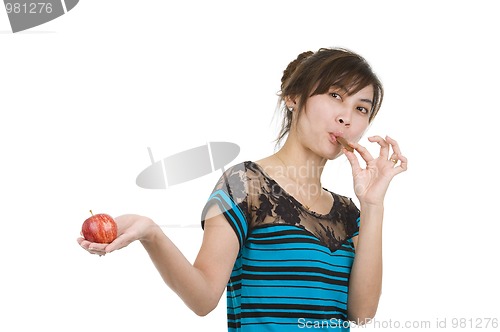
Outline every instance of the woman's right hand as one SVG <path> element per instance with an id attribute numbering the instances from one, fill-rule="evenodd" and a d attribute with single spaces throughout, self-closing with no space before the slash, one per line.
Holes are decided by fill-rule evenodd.
<path id="1" fill-rule="evenodd" d="M 113 218 L 117 224 L 118 231 L 117 238 L 112 242 L 108 244 L 94 243 L 86 240 L 82 237 L 78 238 L 77 241 L 80 245 L 83 248 L 92 254 L 96 254 L 102 256 L 113 251 L 126 247 L 135 240 L 144 241 L 148 239 L 148 238 L 158 226 L 150 219 L 143 216 L 131 214 L 128 214 Z"/>

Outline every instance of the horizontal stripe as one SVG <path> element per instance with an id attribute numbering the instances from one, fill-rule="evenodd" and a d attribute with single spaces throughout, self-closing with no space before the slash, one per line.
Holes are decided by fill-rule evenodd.
<path id="1" fill-rule="evenodd" d="M 246 309 L 255 310 L 263 313 L 269 310 L 273 310 L 276 312 L 280 312 L 284 309 L 286 312 L 307 313 L 318 313 L 318 305 L 309 305 L 305 303 L 288 304 L 286 303 L 276 303 L 272 304 L 256 303 L 253 304 L 249 303 L 246 304 L 242 304 L 241 309 Z M 343 309 L 337 306 L 329 305 L 331 306 L 321 306 L 321 315 L 327 315 L 333 313 L 343 312 Z"/>
<path id="2" fill-rule="evenodd" d="M 340 312 L 325 313 L 309 312 L 301 312 L 279 311 L 257 311 L 245 311 L 241 316 L 243 324 L 245 318 L 261 318 L 265 317 L 274 318 L 291 318 L 297 320 L 297 317 L 301 318 L 314 319 L 331 319 L 333 318 L 346 320 L 347 318 L 346 313 Z"/>
<path id="3" fill-rule="evenodd" d="M 317 244 L 320 242 L 316 239 L 314 239 L 307 237 L 279 237 L 281 238 L 263 239 L 259 239 L 257 240 L 253 238 L 249 238 L 248 241 L 257 245 L 273 244 L 276 245 L 286 245 L 292 243 L 297 244 L 306 243 Z"/>
<path id="4" fill-rule="evenodd" d="M 304 236 L 304 235 L 315 238 L 319 243 L 319 239 L 315 237 L 312 233 L 305 231 L 305 229 L 296 226 L 292 226 L 288 224 L 268 224 L 258 227 L 256 227 L 252 233 L 252 238 L 258 239 L 262 238 L 263 239 L 267 239 L 277 237 L 298 235 L 296 236 Z"/>
<path id="5" fill-rule="evenodd" d="M 305 296 L 302 297 L 298 296 L 241 296 L 242 300 L 246 303 L 250 303 L 259 302 L 271 304 L 276 303 L 280 303 L 284 300 L 295 300 L 302 301 L 299 303 L 306 303 L 304 302 L 313 303 L 318 306 L 328 306 L 332 304 L 332 302 L 342 305 L 345 303 L 342 301 L 330 299 L 323 297 Z"/>
<path id="6" fill-rule="evenodd" d="M 293 287 L 300 287 L 309 286 L 312 288 L 320 288 L 317 286 L 323 286 L 326 290 L 335 291 L 347 292 L 348 282 L 349 281 L 328 279 L 314 276 L 296 276 L 290 275 L 284 276 L 278 279 L 274 276 L 268 276 L 259 278 L 255 278 L 251 275 L 246 275 L 242 278 L 247 279 L 242 283 L 242 287 L 252 287 L 250 286 L 262 287 L 271 286 L 276 288 L 278 293 L 286 294 L 290 291 L 285 289 L 281 290 L 278 288 Z"/>
<path id="7" fill-rule="evenodd" d="M 312 245 L 308 246 L 303 244 L 297 243 L 297 246 L 292 247 L 288 246 L 274 246 L 270 245 L 262 246 L 258 246 L 254 243 L 248 240 L 245 248 L 258 251 L 275 251 L 279 250 L 286 251 L 290 251 L 291 255 L 287 258 L 289 259 L 297 256 L 297 251 L 304 251 L 303 255 L 297 257 L 300 258 L 307 257 L 307 254 L 311 254 L 307 251 L 322 253 L 325 255 L 331 256 L 338 256 L 353 257 L 353 253 L 340 249 L 336 250 L 333 255 L 329 253 L 325 253 L 323 249 L 317 247 L 320 245 Z"/>
<path id="8" fill-rule="evenodd" d="M 302 276 L 315 274 L 319 275 L 323 275 L 331 277 L 343 278 L 348 279 L 349 277 L 349 273 L 344 273 L 336 271 L 320 268 L 315 267 L 293 266 L 281 266 L 263 267 L 248 265 L 243 265 L 243 269 L 248 272 L 261 272 L 257 275 L 264 275 L 273 274 L 277 272 L 286 273 L 284 274 L 292 272 L 293 274 L 302 275 Z"/>
<path id="9" fill-rule="evenodd" d="M 349 273 L 351 269 L 350 265 L 346 263 L 346 265 L 330 264 L 324 261 L 319 260 L 293 259 L 284 260 L 262 259 L 251 258 L 249 259 L 245 259 L 242 263 L 247 266 L 257 266 L 267 267 L 271 265 L 278 267 L 286 267 L 290 269 L 292 267 L 307 267 L 327 269 L 336 270 L 340 272 Z"/>
<path id="10" fill-rule="evenodd" d="M 320 244 L 328 250 L 328 252 L 332 252 L 325 243 L 314 234 L 305 228 L 288 224 L 279 223 L 279 224 L 272 223 L 270 224 L 266 224 L 253 228 L 251 236 L 249 239 L 258 242 L 258 239 L 272 240 L 282 238 L 308 238 L 312 241 L 316 242 Z M 339 247 L 346 246 L 350 247 L 353 250 L 351 237 L 348 237 L 339 243 Z M 358 226 L 359 228 L 359 221 Z"/>
<path id="11" fill-rule="evenodd" d="M 301 290 L 306 290 L 309 292 L 315 291 L 319 292 L 323 291 L 330 292 L 343 293 L 347 294 L 347 287 L 344 286 L 335 288 L 336 286 L 334 285 L 328 288 L 323 286 L 325 285 L 317 282 L 314 286 L 309 283 L 292 285 L 283 283 L 283 284 L 276 283 L 275 285 L 265 285 L 261 283 L 257 284 L 251 284 L 250 281 L 245 281 L 245 288 L 253 288 L 257 289 L 251 291 L 256 294 L 256 290 L 260 290 L 263 292 L 270 292 L 269 288 L 284 288 L 285 286 L 290 289 L 286 292 L 297 292 Z M 284 297 L 290 294 L 283 294 Z M 231 294 L 227 296 L 232 296 Z"/>

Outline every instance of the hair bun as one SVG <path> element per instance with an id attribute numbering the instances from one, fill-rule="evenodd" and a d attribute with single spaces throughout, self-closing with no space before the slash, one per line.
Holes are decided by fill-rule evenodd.
<path id="1" fill-rule="evenodd" d="M 302 62 L 305 59 L 309 57 L 315 53 L 311 51 L 307 51 L 298 55 L 296 59 L 289 63 L 289 64 L 285 70 L 284 69 L 283 75 L 281 81 L 281 88 L 283 91 L 285 84 L 285 82 L 290 78 L 297 68 Z"/>

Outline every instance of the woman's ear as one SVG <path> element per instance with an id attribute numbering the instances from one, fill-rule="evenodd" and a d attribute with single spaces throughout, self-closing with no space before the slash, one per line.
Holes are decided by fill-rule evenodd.
<path id="1" fill-rule="evenodd" d="M 284 99 L 286 108 L 290 111 L 291 111 L 295 110 L 297 106 L 296 97 L 292 96 L 286 96 Z"/>

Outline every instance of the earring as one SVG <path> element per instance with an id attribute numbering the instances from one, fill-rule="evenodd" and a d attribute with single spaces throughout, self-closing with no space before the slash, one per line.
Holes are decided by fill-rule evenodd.
<path id="1" fill-rule="evenodd" d="M 293 107 L 289 107 L 287 108 L 289 112 L 293 112 L 294 108 Z"/>

